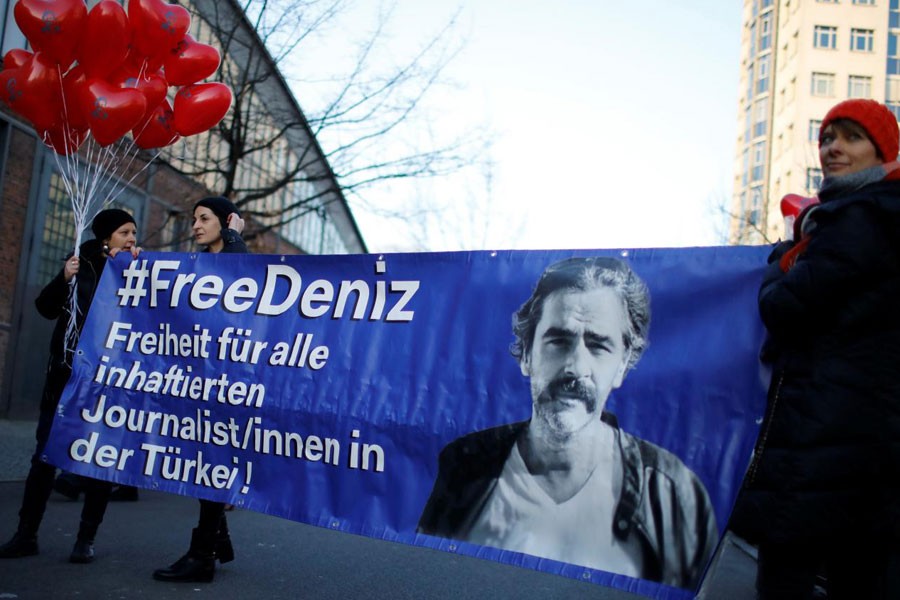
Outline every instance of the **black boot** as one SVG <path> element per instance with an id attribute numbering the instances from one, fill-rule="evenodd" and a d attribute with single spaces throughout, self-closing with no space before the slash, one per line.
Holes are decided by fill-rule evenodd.
<path id="1" fill-rule="evenodd" d="M 0 559 L 11 558 L 17 558 L 35 555 L 39 552 L 36 533 L 24 529 L 20 527 L 11 539 L 0 547 Z"/>
<path id="2" fill-rule="evenodd" d="M 177 561 L 168 567 L 154 571 L 153 578 L 160 581 L 177 582 L 211 582 L 214 576 L 215 568 L 214 540 L 212 535 L 199 529 L 193 529 L 191 546 L 188 552 Z"/>
<path id="3" fill-rule="evenodd" d="M 216 559 L 223 564 L 234 560 L 234 552 L 225 515 L 223 513 L 215 538 L 215 543 L 214 550 Z"/>
<path id="4" fill-rule="evenodd" d="M 94 541 L 98 527 L 97 524 L 90 523 L 86 521 L 81 521 L 77 538 L 69 559 L 71 563 L 87 564 L 94 560 Z"/>
<path id="5" fill-rule="evenodd" d="M 77 539 L 69 558 L 69 562 L 74 563 L 85 564 L 93 562 L 94 558 L 94 551 L 93 540 L 87 540 Z"/>

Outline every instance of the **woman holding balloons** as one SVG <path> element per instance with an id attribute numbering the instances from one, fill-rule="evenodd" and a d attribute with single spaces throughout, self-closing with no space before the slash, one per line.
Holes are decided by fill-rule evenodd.
<path id="1" fill-rule="evenodd" d="M 0 558 L 17 558 L 38 554 L 37 535 L 54 482 L 55 467 L 45 462 L 42 458 L 58 403 L 71 373 L 72 350 L 67 343 L 67 334 L 70 321 L 70 286 L 73 279 L 76 302 L 76 330 L 81 331 L 106 261 L 125 251 L 136 258 L 140 251 L 136 244 L 136 227 L 134 219 L 129 213 L 119 209 L 107 209 L 98 213 L 90 226 L 96 238 L 82 244 L 77 255 L 68 256 L 59 274 L 45 286 L 35 302 L 38 312 L 47 319 L 57 319 L 50 345 L 50 356 L 40 408 L 40 416 L 35 436 L 37 443 L 26 482 L 17 531 L 10 541 L 0 547 Z M 94 539 L 107 507 L 112 485 L 107 482 L 85 478 L 85 498 L 78 535 L 70 557 L 70 563 L 88 563 L 94 560 Z"/>

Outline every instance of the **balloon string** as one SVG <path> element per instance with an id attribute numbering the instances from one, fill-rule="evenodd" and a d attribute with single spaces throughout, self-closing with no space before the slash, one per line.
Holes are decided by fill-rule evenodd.
<path id="1" fill-rule="evenodd" d="M 55 160 L 59 177 L 71 203 L 75 233 L 73 256 L 79 256 L 83 233 L 99 212 L 114 202 L 161 154 L 159 149 L 141 165 L 139 169 L 132 170 L 140 150 L 132 140 L 118 142 L 105 148 L 100 146 L 92 136 L 88 136 L 84 148 L 84 162 L 79 161 L 74 143 L 75 139 L 68 120 L 64 87 L 61 91 L 64 106 L 63 141 L 64 154 L 61 159 L 59 152 L 52 152 Z M 77 300 L 77 275 L 69 281 L 69 317 L 64 338 L 64 360 L 68 365 L 78 343 L 79 332 L 78 323 L 82 315 Z M 45 144 L 52 147 L 48 131 L 42 136 Z M 133 170 L 132 175 L 125 181 L 121 176 Z"/>

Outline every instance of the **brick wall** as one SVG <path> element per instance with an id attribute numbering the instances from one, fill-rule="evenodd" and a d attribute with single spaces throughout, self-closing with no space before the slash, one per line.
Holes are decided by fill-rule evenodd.
<path id="1" fill-rule="evenodd" d="M 13 311 L 23 239 L 35 152 L 35 139 L 29 134 L 11 124 L 8 129 L 9 135 L 8 152 L 0 192 L 0 274 L 0 389 L 3 389 L 3 382 L 12 328 Z"/>

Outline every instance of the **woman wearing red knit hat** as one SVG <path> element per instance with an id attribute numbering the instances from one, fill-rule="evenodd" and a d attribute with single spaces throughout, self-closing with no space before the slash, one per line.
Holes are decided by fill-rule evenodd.
<path id="1" fill-rule="evenodd" d="M 885 106 L 872 100 L 854 99 L 839 103 L 825 115 L 820 128 L 819 151 L 823 177 L 818 203 L 797 218 L 795 241 L 780 243 L 772 254 L 759 294 L 759 311 L 770 335 L 761 357 L 773 367 L 766 414 L 737 514 L 759 544 L 758 598 L 812 598 L 818 573 L 826 573 L 828 599 L 888 598 L 889 558 L 897 549 L 900 466 L 900 166 L 897 162 L 900 133 L 895 115 Z"/>

